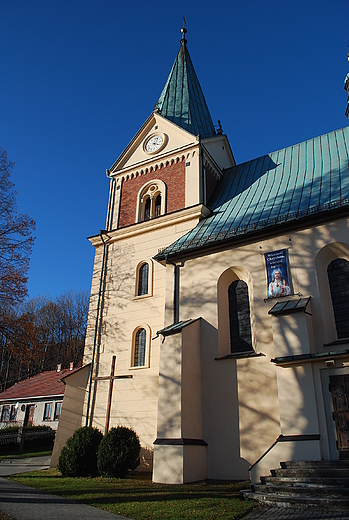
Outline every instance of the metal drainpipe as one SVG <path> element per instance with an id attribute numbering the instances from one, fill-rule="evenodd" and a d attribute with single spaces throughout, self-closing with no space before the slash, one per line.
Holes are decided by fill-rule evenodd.
<path id="1" fill-rule="evenodd" d="M 171 261 L 166 257 L 166 263 L 167 263 L 174 266 L 174 285 L 173 306 L 173 319 L 174 319 L 173 323 L 178 323 L 179 321 L 179 289 L 180 271 L 180 267 L 184 267 L 184 262 L 179 265 L 178 265 Z"/>
<path id="2" fill-rule="evenodd" d="M 100 230 L 100 236 L 103 243 L 103 249 L 102 266 L 100 280 L 98 297 L 96 317 L 93 348 L 91 364 L 91 368 L 89 384 L 87 405 L 85 426 L 88 426 L 89 415 L 90 411 L 91 397 L 93 376 L 95 355 L 96 351 L 100 316 L 99 317 L 102 295 L 102 286 L 104 277 L 106 260 L 107 242 L 104 240 L 103 235 L 104 231 Z"/>

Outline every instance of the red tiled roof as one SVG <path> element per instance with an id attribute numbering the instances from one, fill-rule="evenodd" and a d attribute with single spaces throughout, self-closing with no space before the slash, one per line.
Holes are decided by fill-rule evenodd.
<path id="1" fill-rule="evenodd" d="M 11 399 L 17 399 L 30 398 L 42 396 L 61 395 L 63 396 L 65 391 L 65 384 L 61 381 L 62 377 L 66 376 L 76 370 L 64 369 L 58 372 L 57 370 L 43 372 L 37 375 L 17 383 L 3 392 L 0 393 L 0 401 Z"/>

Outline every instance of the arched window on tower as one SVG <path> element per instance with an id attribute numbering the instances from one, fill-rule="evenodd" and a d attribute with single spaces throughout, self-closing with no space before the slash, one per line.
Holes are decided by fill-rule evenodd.
<path id="1" fill-rule="evenodd" d="M 229 286 L 228 291 L 229 313 L 230 344 L 231 348 L 231 353 L 244 352 L 248 352 L 253 350 L 252 341 L 252 337 L 250 317 L 250 310 L 248 288 L 247 283 L 240 279 L 232 282 Z"/>
<path id="2" fill-rule="evenodd" d="M 146 341 L 146 330 L 143 328 L 139 328 L 135 334 L 134 345 L 133 366 L 136 367 L 140 367 L 145 366 Z"/>
<path id="3" fill-rule="evenodd" d="M 138 203 L 137 222 L 146 221 L 165 214 L 166 212 L 166 186 L 163 181 L 158 180 L 152 181 L 145 185 L 140 191 L 138 195 Z"/>
<path id="4" fill-rule="evenodd" d="M 349 262 L 342 258 L 337 258 L 328 265 L 327 272 L 329 284 L 337 334 L 338 339 L 349 338 Z"/>
<path id="5" fill-rule="evenodd" d="M 144 208 L 144 220 L 149 220 L 151 217 L 151 199 L 152 198 L 148 197 L 145 199 Z"/>
<path id="6" fill-rule="evenodd" d="M 149 271 L 149 267 L 148 263 L 143 263 L 140 267 L 138 273 L 138 287 L 137 294 L 138 296 L 147 295 L 148 293 L 148 285 Z"/>
<path id="7" fill-rule="evenodd" d="M 155 201 L 155 216 L 157 217 L 161 215 L 161 194 L 159 193 L 156 198 Z"/>

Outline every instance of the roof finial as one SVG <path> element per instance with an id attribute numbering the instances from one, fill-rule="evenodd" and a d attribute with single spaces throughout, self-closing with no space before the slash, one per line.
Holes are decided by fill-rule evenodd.
<path id="1" fill-rule="evenodd" d="M 181 29 L 181 32 L 183 36 L 182 35 L 181 43 L 183 43 L 184 45 L 188 42 L 187 41 L 185 37 L 186 32 L 187 34 L 187 29 L 185 28 L 186 22 L 186 20 L 184 16 L 183 17 L 183 25 Z"/>

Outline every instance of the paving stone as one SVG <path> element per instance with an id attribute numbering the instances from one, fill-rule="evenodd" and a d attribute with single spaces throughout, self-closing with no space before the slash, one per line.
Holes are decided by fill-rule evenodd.
<path id="1" fill-rule="evenodd" d="M 61 520 L 64 518 L 71 520 L 128 520 L 121 516 L 113 514 L 109 512 L 56 496 L 1 478 L 0 479 L 0 510 L 8 514 L 15 520 Z"/>

